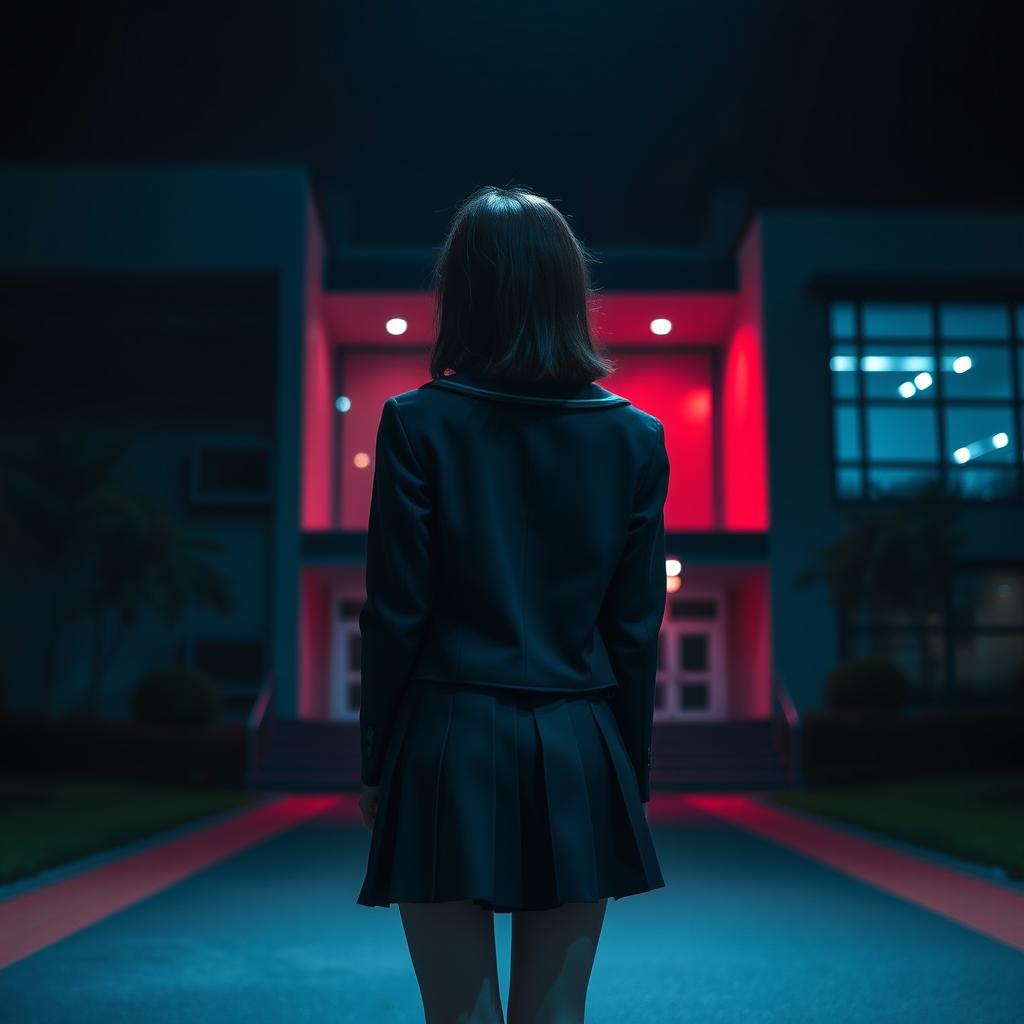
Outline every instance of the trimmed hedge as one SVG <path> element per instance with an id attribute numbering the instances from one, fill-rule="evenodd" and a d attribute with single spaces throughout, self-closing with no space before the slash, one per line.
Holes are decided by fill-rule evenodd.
<path id="1" fill-rule="evenodd" d="M 111 721 L 88 722 L 71 721 L 47 725 L 39 719 L 8 719 L 0 725 L 0 765 L 10 773 L 58 774 L 225 788 L 242 788 L 245 779 L 247 734 L 245 723 L 219 723 L 197 726 Z"/>
<path id="2" fill-rule="evenodd" d="M 132 710 L 136 719 L 144 722 L 203 725 L 215 722 L 222 710 L 222 703 L 213 678 L 200 670 L 186 666 L 172 666 L 151 671 L 136 685 L 132 695 Z"/>
<path id="3" fill-rule="evenodd" d="M 801 769 L 807 786 L 856 784 L 964 773 L 1015 770 L 1024 768 L 1024 713 L 1003 711 L 939 711 L 913 715 L 880 711 L 821 711 L 802 715 Z"/>
<path id="4" fill-rule="evenodd" d="M 826 707 L 834 709 L 874 709 L 895 711 L 902 710 L 906 705 L 910 684 L 906 674 L 895 662 L 879 657 L 860 657 L 845 661 L 835 666 L 826 680 L 825 701 Z"/>

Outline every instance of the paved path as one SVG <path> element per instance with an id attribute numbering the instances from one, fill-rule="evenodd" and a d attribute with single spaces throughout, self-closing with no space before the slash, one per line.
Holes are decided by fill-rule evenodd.
<path id="1" fill-rule="evenodd" d="M 34 934 L 53 933 L 0 973 L 0 1019 L 6 1024 L 172 1024 L 265 1024 L 422 1022 L 422 1013 L 397 910 L 356 906 L 369 839 L 348 797 L 324 803 L 300 799 L 247 827 L 253 845 L 230 846 L 221 828 L 217 857 L 196 855 L 198 833 L 147 846 L 127 860 L 106 857 L 100 870 L 118 873 L 137 896 L 84 925 L 80 906 L 62 939 L 61 903 L 85 877 L 77 865 L 43 888 L 9 890 L 0 910 L 0 940 L 24 941 L 12 927 L 12 910 L 34 896 Z M 743 812 L 743 801 L 655 796 L 651 815 L 667 888 L 610 904 L 588 1001 L 589 1024 L 886 1024 L 1020 1024 L 1024 1002 L 1024 955 L 1012 940 L 1013 919 L 1003 915 L 1004 940 L 912 901 L 832 866 L 835 850 L 853 830 L 834 830 L 823 860 L 768 837 L 763 817 Z M 974 903 L 992 893 L 1008 908 L 1024 898 L 1021 887 L 983 881 L 979 872 L 963 874 Z M 936 868 L 935 858 L 888 862 L 909 883 Z M 180 868 L 146 890 L 154 852 L 162 848 Z M 503 992 L 507 991 L 508 915 L 496 917 Z M 38 905 L 47 891 L 62 897 L 45 915 Z M 194 874 L 183 868 L 189 855 L 197 859 Z M 998 922 L 998 904 L 985 920 Z"/>

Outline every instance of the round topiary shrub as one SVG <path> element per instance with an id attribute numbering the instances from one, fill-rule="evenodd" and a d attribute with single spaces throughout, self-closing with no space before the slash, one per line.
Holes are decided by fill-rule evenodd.
<path id="1" fill-rule="evenodd" d="M 1024 663 L 1022 663 L 1010 674 L 1009 685 L 1009 704 L 1012 711 L 1019 712 L 1024 712 Z"/>
<path id="2" fill-rule="evenodd" d="M 826 706 L 831 709 L 900 711 L 906 704 L 909 688 L 909 680 L 905 672 L 897 665 L 888 659 L 876 657 L 863 657 L 848 660 L 837 665 L 829 675 L 826 685 Z"/>
<path id="3" fill-rule="evenodd" d="M 132 696 L 132 709 L 136 720 L 148 722 L 187 725 L 204 725 L 215 721 L 221 712 L 221 699 L 213 679 L 205 672 L 185 666 L 172 666 L 151 671 L 137 685 Z"/>

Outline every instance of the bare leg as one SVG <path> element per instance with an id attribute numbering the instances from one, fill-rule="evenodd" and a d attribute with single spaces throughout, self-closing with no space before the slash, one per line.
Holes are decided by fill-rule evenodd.
<path id="1" fill-rule="evenodd" d="M 423 1002 L 426 1024 L 504 1024 L 497 971 L 493 913 L 468 901 L 451 901 L 431 904 L 399 903 L 400 913 Z"/>
<path id="2" fill-rule="evenodd" d="M 509 1024 L 582 1024 L 589 981 L 606 910 L 607 898 L 594 903 L 570 903 L 551 910 L 514 913 L 512 923 L 512 954 L 508 1014 Z"/>

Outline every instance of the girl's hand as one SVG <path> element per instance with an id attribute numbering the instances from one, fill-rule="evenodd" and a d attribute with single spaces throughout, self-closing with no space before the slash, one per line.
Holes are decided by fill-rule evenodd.
<path id="1" fill-rule="evenodd" d="M 362 815 L 364 824 L 367 829 L 372 831 L 376 817 L 378 802 L 379 786 L 368 786 L 364 784 L 358 802 Z"/>

